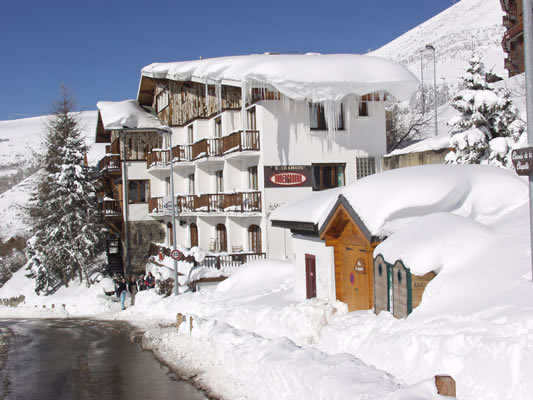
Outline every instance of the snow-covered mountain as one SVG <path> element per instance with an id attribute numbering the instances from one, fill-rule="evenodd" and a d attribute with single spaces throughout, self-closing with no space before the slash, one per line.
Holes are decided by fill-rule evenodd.
<path id="1" fill-rule="evenodd" d="M 44 116 L 5 121 L 0 121 L 0 180 L 8 180 L 12 176 L 27 168 L 32 160 L 32 152 L 39 150 L 49 116 Z M 24 234 L 26 226 L 22 219 L 22 211 L 20 207 L 27 203 L 36 174 L 34 174 L 21 181 L 0 195 L 0 241 L 14 236 Z M 94 144 L 96 131 L 97 117 L 97 111 L 84 111 L 79 113 L 79 119 L 80 127 L 89 147 L 88 160 L 90 164 L 95 164 L 104 152 L 104 144 Z"/>
<path id="2" fill-rule="evenodd" d="M 479 55 L 487 68 L 486 69 L 505 79 L 508 75 L 504 67 L 505 54 L 502 49 L 501 42 L 505 30 L 502 24 L 503 11 L 499 0 L 462 0 L 424 23 L 418 26 L 379 49 L 368 54 L 371 55 L 391 59 L 406 66 L 420 78 L 421 62 L 421 51 L 428 44 L 434 45 L 437 61 L 437 80 L 440 85 L 444 79 L 448 82 L 457 82 L 465 71 L 469 60 L 473 52 Z M 433 52 L 429 50 L 423 53 L 424 71 L 424 80 L 431 84 L 433 80 Z"/>

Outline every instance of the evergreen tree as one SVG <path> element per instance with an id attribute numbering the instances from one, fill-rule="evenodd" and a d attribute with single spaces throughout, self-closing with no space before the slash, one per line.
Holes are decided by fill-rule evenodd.
<path id="1" fill-rule="evenodd" d="M 518 110 L 514 107 L 509 93 L 505 91 L 498 92 L 489 86 L 483 64 L 475 55 L 470 61 L 468 70 L 463 76 L 464 89 L 455 96 L 451 105 L 460 112 L 460 116 L 449 122 L 453 126 L 451 144 L 455 150 L 448 153 L 446 159 L 447 163 L 456 164 L 489 164 L 504 167 L 511 167 L 510 153 L 512 149 L 520 140 L 524 136 L 525 126 L 520 119 Z"/>
<path id="2" fill-rule="evenodd" d="M 85 161 L 86 146 L 80 131 L 76 116 L 73 112 L 73 103 L 64 87 L 62 97 L 56 104 L 53 117 L 49 120 L 44 142 L 45 152 L 41 156 L 41 169 L 37 185 L 32 195 L 31 204 L 27 209 L 34 236 L 28 241 L 28 262 L 26 267 L 29 272 L 28 276 L 36 279 L 36 292 L 50 292 L 61 283 L 66 285 L 76 277 L 90 285 L 88 273 L 101 249 L 105 232 L 101 220 L 101 216 L 96 205 L 95 185 Z"/>

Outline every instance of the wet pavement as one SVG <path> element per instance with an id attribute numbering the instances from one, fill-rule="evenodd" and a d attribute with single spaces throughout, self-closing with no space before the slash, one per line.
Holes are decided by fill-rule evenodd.
<path id="1" fill-rule="evenodd" d="M 68 400 L 77 399 L 118 400 L 125 399 L 132 400 L 167 399 L 194 400 L 208 398 L 189 383 L 177 379 L 171 371 L 156 360 L 151 352 L 142 350 L 139 345 L 130 341 L 128 336 L 122 331 L 120 323 L 70 320 L 0 320 L 0 399 L 40 399 Z"/>

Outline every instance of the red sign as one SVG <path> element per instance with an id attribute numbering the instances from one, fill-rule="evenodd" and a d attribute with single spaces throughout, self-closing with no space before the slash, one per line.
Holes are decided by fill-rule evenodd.
<path id="1" fill-rule="evenodd" d="M 177 250 L 172 250 L 170 254 L 171 258 L 178 261 L 179 260 L 181 259 L 182 255 L 182 254 L 179 250 L 175 249 Z"/>
<path id="2" fill-rule="evenodd" d="M 265 187 L 269 188 L 280 187 L 304 187 L 311 186 L 311 166 L 292 165 L 287 166 L 264 166 L 265 176 Z"/>
<path id="3" fill-rule="evenodd" d="M 159 252 L 159 260 L 162 261 L 163 261 L 165 256 L 163 252 Z"/>
<path id="4" fill-rule="evenodd" d="M 277 185 L 288 186 L 300 185 L 304 183 L 308 179 L 304 174 L 293 172 L 282 172 L 273 175 L 270 179 L 271 182 Z"/>

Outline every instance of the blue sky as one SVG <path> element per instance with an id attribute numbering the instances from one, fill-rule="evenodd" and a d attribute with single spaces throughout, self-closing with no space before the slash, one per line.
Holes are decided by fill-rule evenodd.
<path id="1" fill-rule="evenodd" d="M 454 0 L 272 0 L 136 1 L 95 0 L 87 1 L 4 0 L 0 6 L 0 47 L 2 54 L 0 65 L 1 84 L 0 107 L 0 120 L 47 114 L 54 100 L 58 97 L 60 83 L 67 85 L 75 98 L 80 111 L 94 109 L 96 101 L 135 98 L 142 67 L 155 61 L 173 61 L 271 51 L 285 52 L 362 53 L 378 48 L 452 5 Z"/>

